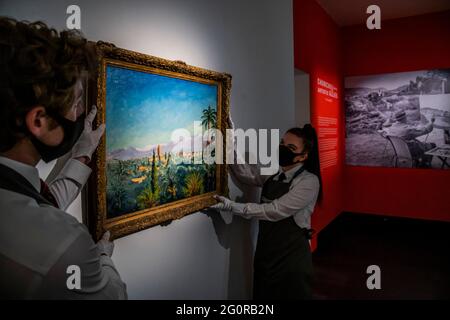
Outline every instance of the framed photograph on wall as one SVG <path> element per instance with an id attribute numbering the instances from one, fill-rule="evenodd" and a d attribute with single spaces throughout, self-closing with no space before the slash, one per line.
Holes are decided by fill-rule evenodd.
<path id="1" fill-rule="evenodd" d="M 432 69 L 415 71 L 361 76 L 354 76 L 345 78 L 346 136 L 346 164 L 354 166 L 365 166 L 440 169 L 449 169 L 450 157 L 447 153 L 450 149 L 450 69 Z"/>
<path id="2" fill-rule="evenodd" d="M 119 48 L 100 41 L 97 45 L 99 56 L 98 74 L 93 97 L 98 109 L 96 124 L 106 123 L 106 130 L 93 160 L 94 166 L 88 190 L 87 225 L 97 240 L 107 230 L 116 238 L 159 224 L 164 224 L 214 204 L 213 194 L 228 194 L 226 166 L 210 160 L 220 153 L 225 154 L 225 139 L 219 143 L 214 133 L 216 128 L 225 137 L 229 107 L 231 75 L 190 66 L 180 61 L 172 61 Z"/>

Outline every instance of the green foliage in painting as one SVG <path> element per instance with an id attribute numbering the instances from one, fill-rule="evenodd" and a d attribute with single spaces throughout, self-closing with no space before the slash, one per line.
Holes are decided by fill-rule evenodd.
<path id="1" fill-rule="evenodd" d="M 202 194 L 204 189 L 203 180 L 201 174 L 197 171 L 193 172 L 192 172 L 187 175 L 186 180 L 185 187 L 183 188 L 183 192 L 186 197 Z"/>

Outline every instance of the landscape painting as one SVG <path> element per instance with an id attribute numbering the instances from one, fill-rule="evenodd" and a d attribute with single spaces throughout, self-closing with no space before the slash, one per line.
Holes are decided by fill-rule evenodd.
<path id="1" fill-rule="evenodd" d="M 215 128 L 223 132 L 226 128 L 231 76 L 224 74 L 189 66 L 181 62 L 174 62 L 121 49 L 104 47 L 98 84 L 99 123 L 106 122 L 106 132 L 100 146 L 97 162 L 97 177 L 95 188 L 98 197 L 94 212 L 95 233 L 97 237 L 106 230 L 110 230 L 116 238 L 158 224 L 164 223 L 202 209 L 215 203 L 213 194 L 227 194 L 225 166 L 215 162 L 216 146 L 225 148 L 224 144 L 216 144 Z"/>
<path id="2" fill-rule="evenodd" d="M 436 69 L 365 76 L 346 77 L 345 83 L 346 135 L 346 164 L 356 166 L 400 167 L 417 168 L 449 169 L 450 157 L 450 69 Z"/>
<path id="3" fill-rule="evenodd" d="M 217 100 L 217 85 L 207 84 L 155 74 L 117 67 L 109 65 L 106 71 L 106 117 L 108 126 L 106 136 L 107 217 L 112 218 L 138 210 L 147 209 L 193 196 L 215 191 L 215 164 L 207 164 L 203 162 L 204 152 L 210 140 L 203 141 L 203 134 L 194 135 L 194 124 L 199 121 L 205 130 L 216 128 Z M 175 142 L 171 140 L 172 133 L 179 129 L 185 129 L 192 134 L 186 139 Z"/>

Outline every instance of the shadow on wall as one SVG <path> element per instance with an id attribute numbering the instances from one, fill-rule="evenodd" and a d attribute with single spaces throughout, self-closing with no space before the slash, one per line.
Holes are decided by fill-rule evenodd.
<path id="1" fill-rule="evenodd" d="M 253 271 L 253 258 L 256 247 L 256 241 L 258 226 L 258 222 L 253 219 L 249 220 L 232 214 L 231 221 L 227 222 L 228 219 L 215 210 L 209 209 L 202 210 L 212 221 L 219 244 L 225 249 L 229 249 L 228 292 L 228 299 L 232 300 L 251 299 L 252 295 Z M 261 188 L 251 186 L 240 183 L 236 178 L 230 175 L 231 180 L 243 194 L 233 199 L 237 202 L 246 203 L 252 202 L 259 203 Z M 251 170 L 260 170 L 255 164 Z M 246 155 L 248 160 L 248 152 Z"/>

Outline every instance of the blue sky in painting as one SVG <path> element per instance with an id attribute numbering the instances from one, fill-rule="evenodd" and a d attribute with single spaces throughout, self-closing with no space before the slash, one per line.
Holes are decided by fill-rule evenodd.
<path id="1" fill-rule="evenodd" d="M 179 128 L 185 128 L 193 132 L 193 121 L 200 121 L 202 110 L 210 106 L 216 110 L 217 92 L 217 86 L 179 79 L 107 65 L 106 79 L 106 119 L 107 125 L 106 132 L 107 152 L 122 148 L 132 147 L 141 148 L 154 144 L 169 142 L 172 131 Z"/>

